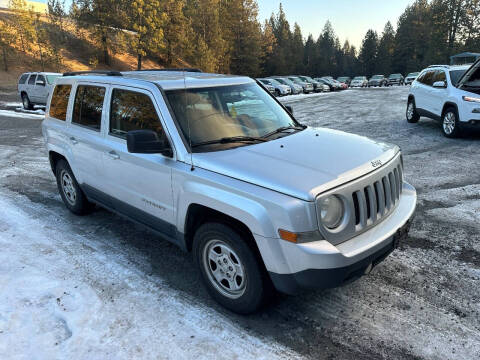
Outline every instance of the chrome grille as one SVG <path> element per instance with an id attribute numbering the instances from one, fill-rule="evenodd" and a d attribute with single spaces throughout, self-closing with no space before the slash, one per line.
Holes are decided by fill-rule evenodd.
<path id="1" fill-rule="evenodd" d="M 401 196 L 403 185 L 403 173 L 401 155 L 397 154 L 395 158 L 379 169 L 361 178 L 339 187 L 333 190 L 320 195 L 317 199 L 317 205 L 323 197 L 331 195 L 336 195 L 343 200 L 345 208 L 345 218 L 342 224 L 337 229 L 331 230 L 323 226 L 319 217 L 318 219 L 319 227 L 326 240 L 335 245 L 347 240 L 365 231 L 374 226 L 381 221 L 395 209 L 399 202 Z"/>
<path id="2" fill-rule="evenodd" d="M 400 198 L 402 189 L 401 176 L 402 173 L 401 164 L 399 164 L 380 179 L 364 187 L 363 189 L 355 191 L 351 194 L 354 207 L 355 221 L 355 232 L 360 231 L 366 227 L 372 225 L 390 212 L 397 204 Z"/>

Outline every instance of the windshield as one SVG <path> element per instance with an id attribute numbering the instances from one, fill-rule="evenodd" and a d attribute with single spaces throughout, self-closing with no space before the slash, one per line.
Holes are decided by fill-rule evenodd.
<path id="1" fill-rule="evenodd" d="M 467 70 L 453 70 L 451 71 L 450 72 L 450 76 L 452 84 L 455 86 L 466 71 Z"/>
<path id="2" fill-rule="evenodd" d="M 56 79 L 61 76 L 59 75 L 46 75 L 47 80 L 48 84 L 53 84 L 55 80 Z"/>
<path id="3" fill-rule="evenodd" d="M 356 77 L 352 80 L 356 81 L 355 80 L 359 81 L 360 79 L 360 81 L 365 79 L 365 77 L 363 76 L 359 76 L 357 77 Z"/>
<path id="4" fill-rule="evenodd" d="M 346 77 L 341 77 L 337 79 L 339 82 L 343 82 L 348 80 L 348 78 Z"/>
<path id="5" fill-rule="evenodd" d="M 290 86 L 295 85 L 292 81 L 286 78 L 280 78 L 276 79 L 276 80 L 283 84 L 288 85 Z"/>
<path id="6" fill-rule="evenodd" d="M 256 138 L 264 136 L 282 127 L 296 127 L 300 126 L 272 97 L 256 84 L 245 84 L 243 85 L 225 86 L 195 89 L 166 91 L 166 95 L 183 134 L 187 142 L 192 144 L 193 151 L 197 152 L 227 149 L 247 144 L 239 142 L 207 144 L 201 146 L 197 144 L 234 137 L 252 137 Z"/>
<path id="7" fill-rule="evenodd" d="M 279 86 L 281 85 L 277 80 L 273 79 L 267 79 L 267 80 L 271 85 L 275 86 Z"/>
<path id="8" fill-rule="evenodd" d="M 416 77 L 420 74 L 417 72 L 413 73 L 409 73 L 408 76 L 409 77 Z"/>
<path id="9" fill-rule="evenodd" d="M 388 77 L 392 79 L 401 78 L 401 75 L 399 74 L 392 74 Z"/>
<path id="10" fill-rule="evenodd" d="M 299 83 L 300 84 L 304 82 L 304 81 L 301 80 L 301 79 L 294 77 L 289 77 L 289 79 L 295 83 Z"/>
<path id="11" fill-rule="evenodd" d="M 381 75 L 375 75 L 371 78 L 374 79 L 381 79 L 385 76 Z"/>

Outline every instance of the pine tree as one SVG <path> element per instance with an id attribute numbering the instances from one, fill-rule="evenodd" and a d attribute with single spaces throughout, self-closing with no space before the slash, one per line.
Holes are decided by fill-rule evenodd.
<path id="1" fill-rule="evenodd" d="M 386 75 L 393 71 L 392 69 L 393 59 L 395 48 L 395 32 L 391 23 L 387 22 L 379 42 L 377 56 L 376 72 L 381 73 Z"/>
<path id="2" fill-rule="evenodd" d="M 150 52 L 156 52 L 163 44 L 163 26 L 167 17 L 166 13 L 162 11 L 160 0 L 132 0 L 130 10 L 131 28 L 136 32 L 134 45 L 137 56 L 137 70 L 141 70 L 142 66 L 142 58 Z"/>
<path id="3" fill-rule="evenodd" d="M 300 26 L 296 22 L 294 25 L 294 30 L 292 35 L 291 50 L 291 59 L 293 71 L 296 74 L 300 74 L 304 73 L 304 67 L 303 63 L 304 57 L 304 43 L 302 34 Z"/>
<path id="4" fill-rule="evenodd" d="M 370 29 L 367 32 L 363 40 L 362 45 L 360 52 L 359 59 L 361 63 L 364 73 L 369 77 L 373 75 L 376 71 L 376 65 L 378 46 L 378 36 L 376 31 Z"/>
<path id="5" fill-rule="evenodd" d="M 186 0 L 165 0 L 165 7 L 166 19 L 163 26 L 164 47 L 165 61 L 166 65 L 170 67 L 176 63 L 178 59 L 182 57 L 187 58 L 191 56 L 189 45 L 189 36 L 192 32 L 190 19 L 185 16 L 184 11 L 186 4 Z"/>
<path id="6" fill-rule="evenodd" d="M 2 52 L 3 66 L 5 72 L 9 71 L 8 70 L 8 55 L 11 50 L 11 46 L 15 43 L 14 28 L 10 23 L 5 20 L 0 20 L 0 47 Z"/>

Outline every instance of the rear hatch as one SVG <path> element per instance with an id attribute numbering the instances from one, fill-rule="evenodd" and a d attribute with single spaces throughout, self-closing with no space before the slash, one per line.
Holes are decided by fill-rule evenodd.
<path id="1" fill-rule="evenodd" d="M 462 90 L 478 94 L 480 94 L 480 58 L 470 67 L 460 79 L 458 83 L 457 87 Z"/>

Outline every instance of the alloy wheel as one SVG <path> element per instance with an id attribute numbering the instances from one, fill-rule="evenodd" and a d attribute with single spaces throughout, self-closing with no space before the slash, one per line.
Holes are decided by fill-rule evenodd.
<path id="1" fill-rule="evenodd" d="M 450 111 L 445 114 L 443 120 L 443 128 L 444 132 L 448 135 L 450 135 L 454 132 L 456 123 L 456 117 L 454 113 Z"/>

